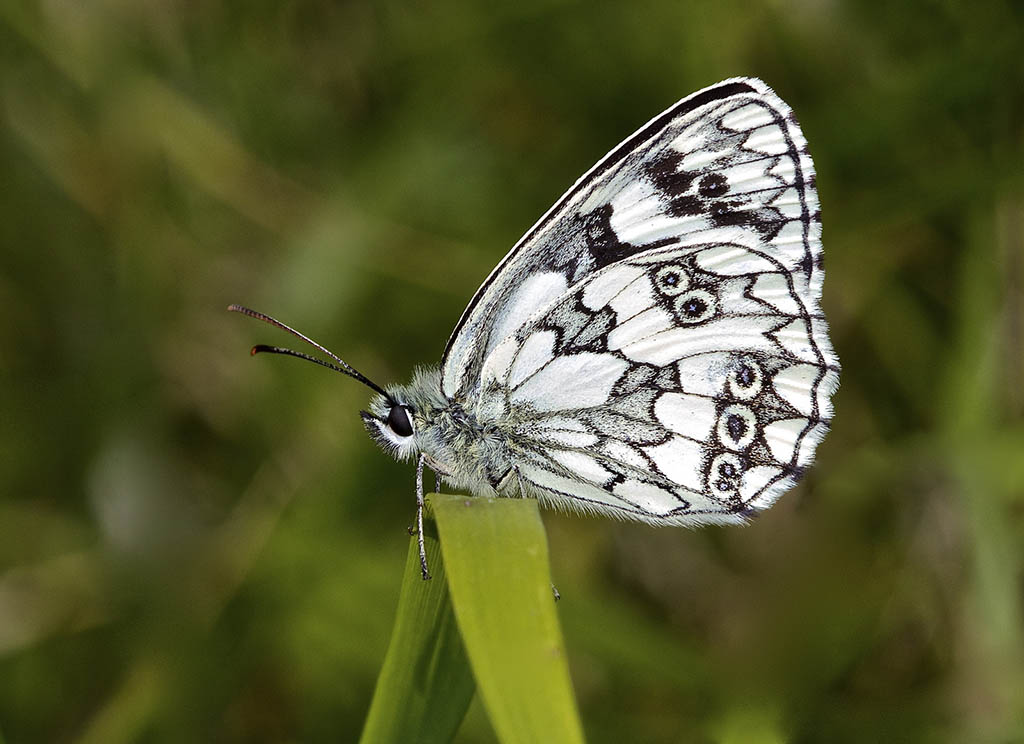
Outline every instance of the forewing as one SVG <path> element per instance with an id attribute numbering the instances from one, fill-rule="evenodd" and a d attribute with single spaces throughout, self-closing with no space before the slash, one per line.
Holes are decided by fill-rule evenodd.
<path id="1" fill-rule="evenodd" d="M 506 479 L 505 488 L 519 488 L 557 506 L 667 524 L 738 521 L 767 506 L 793 485 L 810 462 L 831 418 L 830 396 L 837 386 L 839 369 L 810 279 L 764 236 L 737 232 L 735 241 L 666 246 L 641 252 L 598 270 L 497 346 L 483 365 L 477 418 L 503 427 L 516 446 L 515 480 Z"/>
<path id="2" fill-rule="evenodd" d="M 798 277 L 801 297 L 816 304 L 821 288 L 819 219 L 812 164 L 803 137 L 788 106 L 760 80 L 742 78 L 725 81 L 687 97 L 637 131 L 587 172 L 511 250 L 474 296 L 450 338 L 442 360 L 442 390 L 449 398 L 467 400 L 478 394 L 483 364 L 496 348 L 561 297 L 604 268 L 652 249 L 733 243 L 759 246 L 783 267 L 786 276 Z"/>

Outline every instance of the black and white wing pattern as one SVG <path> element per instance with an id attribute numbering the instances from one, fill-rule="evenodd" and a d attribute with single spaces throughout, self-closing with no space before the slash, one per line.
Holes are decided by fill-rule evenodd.
<path id="1" fill-rule="evenodd" d="M 498 490 L 518 488 L 554 505 L 667 524 L 734 521 L 769 505 L 800 476 L 828 428 L 839 369 L 819 305 L 822 282 L 820 223 L 813 167 L 801 132 L 788 106 L 758 79 L 731 79 L 688 97 L 646 125 L 597 164 L 533 227 L 486 280 L 459 322 L 442 359 L 442 392 L 476 411 L 480 422 L 496 422 L 519 444 L 510 475 Z"/>
<path id="2" fill-rule="evenodd" d="M 832 414 L 829 397 L 839 378 L 821 314 L 808 312 L 790 271 L 766 249 L 732 242 L 685 246 L 669 246 L 641 252 L 597 271 L 496 347 L 484 365 L 477 411 L 481 420 L 500 419 L 519 448 L 513 476 L 504 485 L 513 492 L 518 488 L 560 507 L 670 524 L 737 521 L 768 506 L 797 480 L 826 431 Z"/>

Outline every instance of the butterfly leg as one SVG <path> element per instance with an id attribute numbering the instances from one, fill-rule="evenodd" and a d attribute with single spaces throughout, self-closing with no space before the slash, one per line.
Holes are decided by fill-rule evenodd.
<path id="1" fill-rule="evenodd" d="M 425 544 L 423 528 L 424 493 L 423 484 L 423 475 L 425 456 L 421 454 L 418 460 L 416 478 L 416 530 L 422 576 L 423 580 L 429 580 L 431 577 L 428 568 L 425 552 Z"/>

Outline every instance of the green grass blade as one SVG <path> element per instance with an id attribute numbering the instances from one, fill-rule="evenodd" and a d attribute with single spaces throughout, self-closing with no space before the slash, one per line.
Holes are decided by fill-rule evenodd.
<path id="1" fill-rule="evenodd" d="M 423 524 L 427 555 L 433 579 L 427 582 L 421 578 L 416 537 L 412 537 L 404 574 L 396 620 L 388 649 L 361 738 L 362 744 L 390 744 L 400 742 L 446 743 L 452 740 L 471 701 L 476 686 L 454 616 L 434 520 L 427 518 Z"/>
<path id="2" fill-rule="evenodd" d="M 497 735 L 504 744 L 547 742 L 571 743 L 584 742 L 551 585 L 546 536 L 535 499 L 472 499 L 464 496 L 434 495 L 430 496 L 442 541 L 442 549 L 456 617 L 484 704 Z"/>

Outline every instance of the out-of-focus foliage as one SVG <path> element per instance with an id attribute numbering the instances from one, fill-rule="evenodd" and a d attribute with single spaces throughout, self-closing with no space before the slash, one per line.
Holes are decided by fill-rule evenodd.
<path id="1" fill-rule="evenodd" d="M 8 0 L 0 6 L 0 727 L 7 742 L 349 741 L 359 736 L 394 616 L 413 504 L 412 470 L 389 461 L 364 435 L 357 414 L 369 391 L 311 365 L 246 354 L 252 342 L 285 342 L 274 330 L 223 311 L 229 301 L 249 304 L 299 326 L 380 382 L 406 379 L 415 364 L 435 362 L 464 304 L 501 255 L 577 176 L 638 125 L 692 90 L 738 73 L 762 76 L 797 111 L 818 166 L 828 270 L 824 300 L 844 369 L 834 426 L 809 477 L 756 524 L 744 529 L 668 530 L 546 515 L 563 629 L 589 742 L 1014 742 L 1024 732 L 1024 349 L 1024 13 L 1016 2 L 623 2 L 241 2 Z M 477 701 L 457 737 L 464 743 L 495 740 Z"/>

